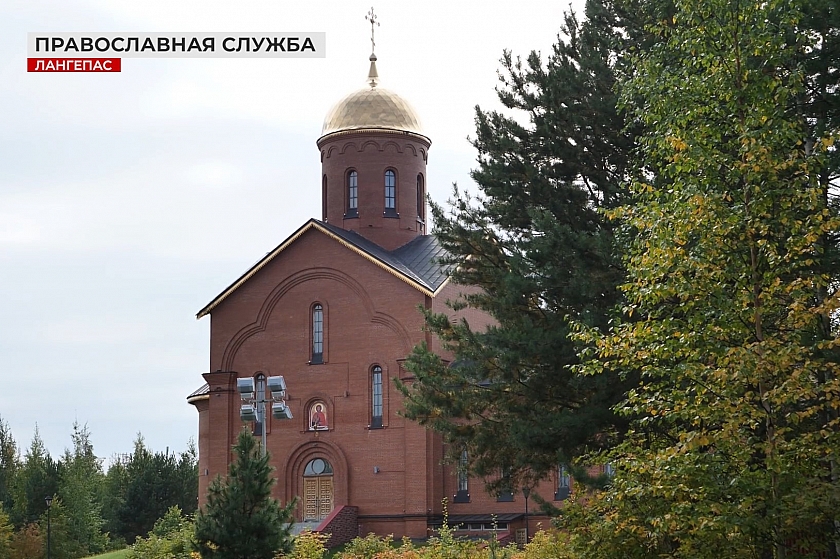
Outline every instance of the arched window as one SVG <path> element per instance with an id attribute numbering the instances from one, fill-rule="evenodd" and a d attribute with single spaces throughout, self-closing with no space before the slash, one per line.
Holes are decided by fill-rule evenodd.
<path id="1" fill-rule="evenodd" d="M 329 475 L 333 475 L 333 469 L 331 465 L 327 460 L 321 458 L 317 458 L 310 461 L 306 466 L 304 470 L 304 477 L 311 477 Z"/>
<path id="2" fill-rule="evenodd" d="M 466 449 L 463 449 L 459 457 L 457 475 L 457 491 L 454 497 L 454 503 L 465 503 L 470 501 L 470 498 L 468 490 L 468 454 Z"/>
<path id="3" fill-rule="evenodd" d="M 417 215 L 419 222 L 424 223 L 425 221 L 425 196 L 423 176 L 422 174 L 417 174 Z"/>
<path id="4" fill-rule="evenodd" d="M 256 406 L 256 413 L 257 417 L 254 426 L 253 434 L 256 436 L 262 436 L 263 430 L 265 428 L 264 407 L 259 403 L 265 401 L 266 383 L 266 378 L 262 373 L 258 373 L 255 377 L 255 393 L 257 405 Z"/>
<path id="5" fill-rule="evenodd" d="M 347 208 L 346 217 L 358 217 L 358 176 L 357 171 L 351 170 L 347 175 Z"/>
<path id="6" fill-rule="evenodd" d="M 385 173 L 385 214 L 396 216 L 396 176 L 394 170 L 387 170 Z"/>
<path id="7" fill-rule="evenodd" d="M 381 366 L 377 365 L 371 369 L 371 388 L 372 400 L 371 419 L 370 428 L 383 428 L 383 398 L 382 375 L 382 370 Z"/>
<path id="8" fill-rule="evenodd" d="M 327 188 L 328 182 L 327 177 L 328 176 L 324 175 L 322 181 L 322 221 L 327 222 Z"/>
<path id="9" fill-rule="evenodd" d="M 499 491 L 497 494 L 497 502 L 513 502 L 514 500 L 513 488 L 511 482 L 510 469 L 504 468 L 501 475 L 502 483 Z"/>
<path id="10" fill-rule="evenodd" d="M 319 302 L 312 306 L 312 351 L 310 364 L 319 364 L 323 363 L 324 335 L 324 320 L 323 307 Z"/>
<path id="11" fill-rule="evenodd" d="M 557 488 L 555 492 L 554 500 L 560 501 L 569 497 L 570 493 L 570 476 L 568 470 L 565 465 L 559 465 L 557 472 Z"/>

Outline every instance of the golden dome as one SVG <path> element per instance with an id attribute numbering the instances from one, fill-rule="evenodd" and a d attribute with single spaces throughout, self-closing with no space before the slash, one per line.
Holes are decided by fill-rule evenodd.
<path id="1" fill-rule="evenodd" d="M 371 69 L 368 77 L 369 87 L 352 93 L 341 100 L 327 113 L 322 130 L 322 138 L 335 132 L 368 129 L 383 129 L 407 132 L 423 135 L 421 123 L 415 110 L 407 101 L 395 93 L 377 86 L 379 80 L 375 65 L 376 57 L 371 55 Z"/>

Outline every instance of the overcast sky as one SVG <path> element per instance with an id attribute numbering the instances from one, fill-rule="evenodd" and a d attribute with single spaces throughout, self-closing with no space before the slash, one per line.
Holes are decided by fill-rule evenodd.
<path id="1" fill-rule="evenodd" d="M 320 163 L 316 143 L 326 111 L 341 97 L 364 86 L 370 51 L 369 1 L 332 1 L 0 0 L 0 364 L 0 413 L 22 448 L 29 446 L 36 424 L 50 452 L 58 457 L 69 444 L 73 421 L 87 424 L 98 456 L 129 452 L 139 431 L 152 449 L 182 451 L 197 434 L 197 412 L 184 398 L 204 382 L 200 375 L 209 368 L 209 319 L 195 320 L 196 312 L 310 217 L 320 217 Z M 432 142 L 428 167 L 429 195 L 442 203 L 455 182 L 468 187 L 476 153 L 466 140 L 473 132 L 474 106 L 498 108 L 494 90 L 503 48 L 524 56 L 532 49 L 550 53 L 568 3 L 522 0 L 515 2 L 390 2 L 374 5 L 382 26 L 375 31 L 381 83 L 413 103 Z M 122 59 L 122 73 L 26 73 L 27 32 L 326 32 L 327 53 L 324 59 Z"/>

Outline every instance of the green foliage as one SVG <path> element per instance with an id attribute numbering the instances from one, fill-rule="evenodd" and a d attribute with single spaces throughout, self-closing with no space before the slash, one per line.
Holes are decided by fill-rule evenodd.
<path id="1" fill-rule="evenodd" d="M 128 484 L 128 474 L 124 462 L 118 456 L 114 456 L 102 482 L 102 516 L 104 521 L 103 530 L 111 536 L 113 543 L 120 543 L 125 547 L 126 540 L 119 517 L 120 512 L 125 505 L 125 495 Z"/>
<path id="2" fill-rule="evenodd" d="M 13 504 L 10 517 L 17 528 L 37 521 L 46 510 L 45 496 L 58 494 L 59 464 L 53 460 L 47 451 L 36 427 L 31 445 L 25 454 L 22 465 L 18 468 L 14 477 L 12 493 Z"/>
<path id="3" fill-rule="evenodd" d="M 449 525 L 447 504 L 445 499 L 443 505 L 443 522 L 437 532 L 422 545 L 416 546 L 405 536 L 399 546 L 395 544 L 393 535 L 379 536 L 371 533 L 364 537 L 358 537 L 350 542 L 335 556 L 339 559 L 513 559 L 516 547 L 499 545 L 494 534 L 485 542 L 478 540 L 472 540 L 455 536 L 455 528 Z M 304 532 L 299 538 L 303 537 L 302 550 L 314 550 L 311 555 L 300 556 L 300 559 L 319 559 L 324 554 L 323 543 L 324 535 Z M 537 546 L 533 549 L 540 549 L 543 554 L 550 548 L 546 545 Z M 542 559 L 548 555 L 535 555 L 535 559 Z M 518 554 L 518 559 L 525 559 L 526 555 Z"/>
<path id="4" fill-rule="evenodd" d="M 230 465 L 228 478 L 216 477 L 209 487 L 206 507 L 197 514 L 195 525 L 196 548 L 204 559 L 270 559 L 278 552 L 288 553 L 292 548 L 290 533 L 294 501 L 283 507 L 271 495 L 271 489 L 275 482 L 267 453 L 263 456 L 254 438 L 247 430 L 243 430 L 233 448 L 234 460 Z"/>
<path id="5" fill-rule="evenodd" d="M 4 511 L 2 506 L 0 506 L 0 559 L 10 559 L 11 555 L 11 547 L 13 536 L 13 527 L 10 521 L 8 514 Z"/>
<path id="6" fill-rule="evenodd" d="M 89 559 L 127 559 L 129 554 L 132 551 L 128 548 L 124 548 L 94 556 Z"/>
<path id="7" fill-rule="evenodd" d="M 108 529 L 128 542 L 149 532 L 157 519 L 164 515 L 170 506 L 176 505 L 186 514 L 192 514 L 197 509 L 198 487 L 197 455 L 193 444 L 186 452 L 179 455 L 167 452 L 153 452 L 145 446 L 142 436 L 138 434 L 133 452 L 125 464 L 114 465 L 109 472 L 106 484 L 110 494 L 107 503 L 111 516 L 108 522 Z"/>
<path id="8" fill-rule="evenodd" d="M 52 502 L 49 511 L 42 514 L 39 520 L 39 530 L 45 541 L 49 540 L 51 559 L 75 559 L 89 555 L 85 542 L 77 540 L 77 535 L 74 524 L 74 519 L 60 497 L 56 497 Z"/>
<path id="9" fill-rule="evenodd" d="M 807 70 L 825 45 L 811 26 L 816 4 L 809 1 L 730 2 L 726 0 L 677 1 L 671 14 L 651 27 L 656 42 L 635 60 L 639 71 L 625 85 L 624 96 L 636 119 L 646 127 L 633 185 L 636 202 L 611 213 L 632 232 L 627 258 L 624 318 L 607 336 L 582 324 L 581 341 L 598 344 L 583 372 L 597 374 L 641 370 L 641 382 L 616 409 L 632 423 L 627 439 L 606 455 L 618 468 L 605 493 L 591 498 L 585 507 L 569 507 L 562 520 L 580 554 L 589 557 L 777 558 L 832 552 L 840 508 L 837 462 L 840 445 L 840 374 L 836 315 L 838 276 L 835 239 L 840 223 L 830 182 L 838 177 L 834 144 L 840 122 L 811 86 L 833 78 L 822 92 L 837 107 L 836 72 Z"/>
<path id="10" fill-rule="evenodd" d="M 490 555 L 481 543 L 477 541 L 454 537 L 445 525 L 437 534 L 429 539 L 426 544 L 421 550 L 420 557 L 424 559 L 453 559 L 472 558 L 489 557 Z"/>
<path id="11" fill-rule="evenodd" d="M 309 530 L 305 530 L 294 538 L 292 553 L 285 555 L 279 555 L 279 557 L 287 557 L 291 559 L 322 559 L 327 555 L 327 550 L 325 546 L 326 542 L 329 538 L 328 534 L 313 532 Z"/>
<path id="12" fill-rule="evenodd" d="M 575 559 L 580 556 L 572 551 L 569 546 L 570 537 L 569 534 L 557 531 L 548 531 L 542 530 L 536 532 L 530 540 L 524 547 L 522 551 L 512 554 L 512 559 Z"/>
<path id="13" fill-rule="evenodd" d="M 66 450 L 61 462 L 62 466 L 58 492 L 67 518 L 68 538 L 78 546 L 79 551 L 77 556 L 85 556 L 102 552 L 108 548 L 108 536 L 102 530 L 104 522 L 101 512 L 101 495 L 104 477 L 100 461 L 94 454 L 89 432 L 86 426 L 81 426 L 75 423 L 71 437 L 73 449 Z"/>
<path id="14" fill-rule="evenodd" d="M 187 517 L 183 516 L 181 511 L 177 506 L 173 506 L 155 523 L 154 527 L 146 538 L 138 538 L 125 559 L 195 559 L 196 554 L 192 550 L 194 543 L 195 530 L 193 522 Z"/>
<path id="15" fill-rule="evenodd" d="M 71 445 L 57 462 L 50 456 L 36 428 L 31 445 L 20 461 L 17 447 L 6 422 L 0 418 L 0 494 L 8 498 L 0 502 L 0 512 L 6 511 L 12 524 L 18 531 L 10 546 L 30 552 L 36 537 L 46 536 L 46 496 L 56 496 L 51 513 L 56 559 L 63 557 L 72 559 L 124 546 L 125 539 L 147 534 L 169 506 L 176 505 L 189 514 L 195 511 L 197 504 L 197 455 L 194 445 L 179 455 L 163 452 L 154 453 L 144 447 L 141 437 L 135 445 L 135 452 L 127 461 L 116 460 L 106 474 L 94 452 L 91 436 L 86 426 L 74 424 L 71 436 Z M 37 524 L 43 525 L 39 532 Z"/>
<path id="16" fill-rule="evenodd" d="M 370 533 L 364 537 L 357 537 L 347 544 L 342 551 L 337 555 L 338 559 L 374 559 L 377 555 L 392 549 L 393 543 L 393 535 L 389 535 L 382 537 Z"/>
<path id="17" fill-rule="evenodd" d="M 0 504 L 0 509 L 5 510 L 7 512 L 11 511 L 13 506 L 13 482 L 17 471 L 20 465 L 17 446 L 7 422 L 0 417 Z"/>
<path id="18" fill-rule="evenodd" d="M 179 507 L 176 504 L 168 509 L 164 516 L 156 521 L 149 535 L 154 535 L 163 538 L 168 537 L 169 535 L 179 531 L 185 526 L 191 523 L 189 519 L 185 517 Z"/>
<path id="19" fill-rule="evenodd" d="M 416 546 L 407 538 L 403 538 L 401 545 L 396 546 L 392 536 L 379 537 L 374 534 L 370 534 L 363 538 L 359 537 L 348 543 L 342 551 L 335 556 L 340 559 L 514 559 L 525 559 L 531 556 L 521 553 L 517 555 L 515 546 L 501 547 L 493 540 L 486 542 L 455 537 L 452 529 L 445 524 L 439 534 L 429 539 L 424 545 Z M 540 547 L 532 546 L 533 549 L 538 549 L 542 555 L 534 555 L 535 559 L 549 558 L 547 549 L 557 549 L 545 545 Z M 567 554 L 555 557 L 568 557 Z"/>
<path id="20" fill-rule="evenodd" d="M 432 204 L 437 238 L 448 252 L 454 282 L 468 287 L 464 299 L 453 303 L 455 311 L 465 306 L 485 311 L 497 321 L 486 332 L 442 314 L 426 313 L 427 326 L 455 356 L 450 365 L 425 346 L 416 348 L 406 364 L 417 379 L 410 385 L 398 385 L 406 396 L 405 415 L 443 434 L 454 453 L 467 448 L 472 473 L 498 481 L 489 489 L 501 489 L 500 484 L 531 485 L 592 447 L 603 448 L 626 429 L 626 421 L 611 410 L 636 379 L 620 375 L 584 376 L 575 371 L 581 344 L 569 337 L 573 320 L 605 330 L 612 310 L 621 298 L 617 287 L 625 278 L 614 236 L 614 226 L 599 213 L 599 208 L 612 208 L 626 201 L 627 164 L 637 131 L 625 125 L 625 115 L 616 108 L 616 74 L 631 36 L 625 17 L 611 3 L 592 0 L 586 4 L 587 19 L 581 23 L 573 14 L 567 15 L 563 29 L 566 39 L 559 39 L 547 61 L 534 52 L 524 62 L 505 52 L 498 97 L 512 115 L 477 110 L 475 145 L 479 166 L 472 174 L 481 191 L 477 198 L 456 189 L 446 209 Z"/>

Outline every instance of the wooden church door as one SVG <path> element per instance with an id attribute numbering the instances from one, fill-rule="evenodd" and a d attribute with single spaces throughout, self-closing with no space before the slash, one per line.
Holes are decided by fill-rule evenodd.
<path id="1" fill-rule="evenodd" d="M 308 463 L 304 471 L 303 499 L 304 503 L 304 521 L 320 521 L 327 517 L 333 508 L 334 495 L 333 488 L 333 471 L 331 465 L 325 459 L 317 458 Z"/>

